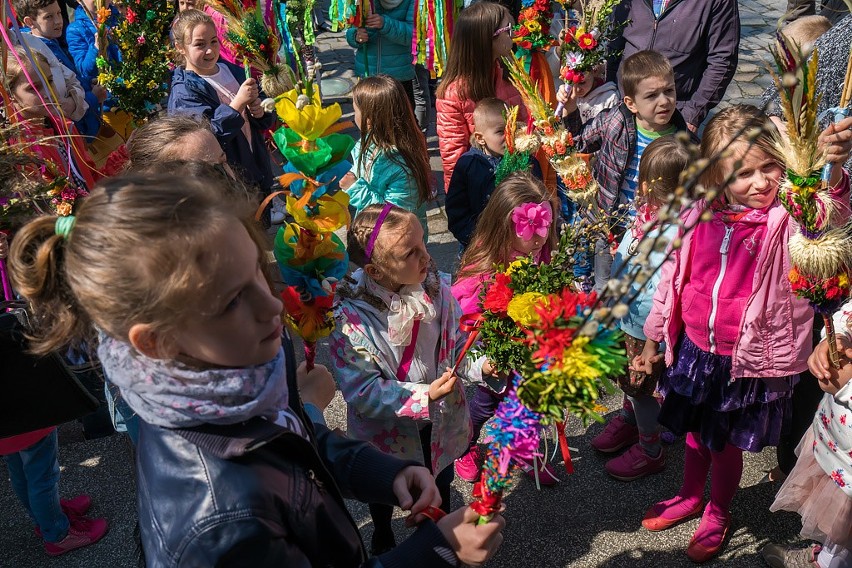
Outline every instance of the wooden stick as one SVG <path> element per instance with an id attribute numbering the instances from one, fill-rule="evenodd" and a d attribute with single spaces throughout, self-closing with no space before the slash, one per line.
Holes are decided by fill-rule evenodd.
<path id="1" fill-rule="evenodd" d="M 850 97 L 852 97 L 852 48 L 850 48 L 850 54 L 847 65 L 847 68 L 844 80 L 844 84 L 839 103 L 840 108 L 844 108 L 848 105 Z"/>
<path id="2" fill-rule="evenodd" d="M 833 367 L 838 370 L 840 369 L 840 360 L 836 342 L 836 335 L 833 323 L 833 320 L 830 314 L 823 314 L 824 324 L 825 322 L 826 340 L 828 343 L 830 360 Z"/>

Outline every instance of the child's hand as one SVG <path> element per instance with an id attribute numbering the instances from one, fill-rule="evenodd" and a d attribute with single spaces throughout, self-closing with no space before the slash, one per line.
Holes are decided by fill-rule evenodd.
<path id="1" fill-rule="evenodd" d="M 499 372 L 494 366 L 493 361 L 487 360 L 483 363 L 481 371 L 483 376 L 490 376 L 495 377 L 499 376 Z"/>
<path id="2" fill-rule="evenodd" d="M 350 171 L 343 176 L 338 183 L 339 187 L 343 190 L 347 190 L 353 185 L 357 178 L 354 174 Z"/>
<path id="3" fill-rule="evenodd" d="M 505 520 L 500 513 L 495 514 L 488 523 L 481 525 L 477 524 L 480 515 L 468 506 L 451 513 L 440 520 L 437 525 L 463 565 L 470 566 L 480 566 L 495 554 L 500 547 L 503 541 L 502 531 L 505 526 Z"/>
<path id="4" fill-rule="evenodd" d="M 650 376 L 654 371 L 654 365 L 659 363 L 663 358 L 663 354 L 659 353 L 659 343 L 652 340 L 648 339 L 641 354 L 634 358 L 629 366 L 629 370 L 633 372 L 643 373 Z"/>
<path id="5" fill-rule="evenodd" d="M 368 28 L 379 29 L 383 28 L 384 22 L 383 16 L 379 14 L 373 13 L 368 16 L 365 21 L 365 27 Z"/>
<path id="6" fill-rule="evenodd" d="M 437 507 L 441 505 L 441 498 L 433 476 L 427 468 L 420 466 L 408 466 L 399 472 L 394 479 L 392 488 L 401 509 L 410 511 L 410 515 L 406 520 L 406 526 L 412 526 L 422 521 L 425 517 L 419 513 L 428 507 Z"/>
<path id="7" fill-rule="evenodd" d="M 577 108 L 576 99 L 576 92 L 570 85 L 563 83 L 558 89 L 556 95 L 557 101 L 563 105 L 562 117 L 566 117 Z"/>
<path id="8" fill-rule="evenodd" d="M 847 117 L 839 122 L 830 124 L 820 135 L 818 143 L 820 149 L 824 150 L 826 157 L 826 162 L 838 166 L 833 168 L 831 178 L 829 182 L 832 188 L 842 181 L 842 167 L 849 158 L 852 147 L 852 117 Z"/>
<path id="9" fill-rule="evenodd" d="M 259 98 L 255 98 L 250 104 L 249 102 L 248 109 L 252 117 L 257 119 L 262 118 L 265 113 L 263 107 Z"/>
<path id="10" fill-rule="evenodd" d="M 239 112 L 242 112 L 250 103 L 258 98 L 259 94 L 256 81 L 252 77 L 243 82 L 234 98 L 232 100 L 230 106 Z"/>
<path id="11" fill-rule="evenodd" d="M 326 408 L 333 398 L 336 391 L 336 386 L 331 374 L 325 366 L 321 365 L 316 365 L 309 373 L 306 368 L 306 363 L 303 362 L 297 370 L 297 385 L 303 402 L 312 404 L 322 411 Z"/>
<path id="12" fill-rule="evenodd" d="M 98 84 L 96 79 L 92 79 L 92 92 L 95 96 L 101 105 L 106 99 L 108 94 L 106 88 L 99 84 Z"/>
<path id="13" fill-rule="evenodd" d="M 69 97 L 63 98 L 60 102 L 60 107 L 64 115 L 69 115 L 73 114 L 77 107 L 76 103 L 73 98 Z"/>
<path id="14" fill-rule="evenodd" d="M 820 388 L 825 392 L 834 395 L 852 378 L 852 341 L 844 335 L 837 335 L 836 342 L 841 366 L 839 370 L 835 369 L 830 361 L 828 341 L 822 340 L 808 359 L 808 365 L 809 369 L 819 382 Z"/>
<path id="15" fill-rule="evenodd" d="M 369 35 L 366 28 L 357 28 L 355 34 L 355 39 L 356 43 L 367 43 L 369 40 Z"/>
<path id="16" fill-rule="evenodd" d="M 451 369 L 447 368 L 446 372 L 436 380 L 429 385 L 429 398 L 431 401 L 435 401 L 439 400 L 451 392 L 456 384 L 457 376 L 453 374 Z"/>

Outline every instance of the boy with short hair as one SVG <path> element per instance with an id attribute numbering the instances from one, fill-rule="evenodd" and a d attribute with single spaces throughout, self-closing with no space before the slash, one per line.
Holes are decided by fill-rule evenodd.
<path id="1" fill-rule="evenodd" d="M 635 211 L 633 204 L 638 178 L 638 165 L 643 151 L 651 141 L 664 135 L 687 130 L 687 123 L 676 107 L 676 93 L 673 69 L 669 61 L 658 52 L 648 50 L 635 53 L 622 63 L 621 86 L 623 101 L 618 106 L 599 114 L 589 123 L 582 125 L 579 114 L 576 110 L 565 119 L 566 127 L 573 133 L 577 152 L 596 153 L 597 158 L 593 168 L 593 174 L 599 186 L 597 197 L 599 213 L 613 218 L 614 232 L 622 232 Z M 594 264 L 595 290 L 602 293 L 611 274 L 612 257 L 607 239 L 602 238 L 595 244 L 595 260 Z M 624 211 L 616 215 L 620 207 Z M 620 235 L 615 235 L 617 243 Z"/>
<path id="2" fill-rule="evenodd" d="M 495 174 L 505 152 L 506 105 L 501 99 L 491 97 L 483 99 L 477 103 L 473 115 L 474 132 L 471 137 L 471 148 L 459 158 L 448 186 L 445 206 L 449 229 L 461 245 L 462 251 L 467 247 L 479 216 L 495 188 Z M 541 169 L 535 159 L 531 159 L 532 175 L 541 179 Z"/>
<path id="3" fill-rule="evenodd" d="M 96 135 L 100 127 L 100 104 L 106 96 L 106 91 L 101 87 L 93 91 L 92 86 L 81 81 L 70 56 L 63 48 L 58 40 L 62 36 L 63 24 L 61 9 L 57 0 L 14 0 L 14 6 L 20 23 L 29 28 L 29 33 L 22 34 L 22 39 L 28 48 L 42 54 L 47 59 L 53 79 L 53 86 L 63 114 L 74 122 L 79 132 L 85 136 L 92 137 Z"/>

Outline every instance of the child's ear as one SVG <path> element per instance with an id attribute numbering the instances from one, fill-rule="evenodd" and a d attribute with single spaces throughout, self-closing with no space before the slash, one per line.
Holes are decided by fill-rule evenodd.
<path id="1" fill-rule="evenodd" d="M 178 352 L 172 353 L 163 353 L 162 346 L 159 335 L 149 324 L 134 324 L 130 329 L 128 333 L 128 338 L 129 342 L 138 352 L 147 357 L 155 359 L 168 359 L 176 357 Z"/>
<path id="2" fill-rule="evenodd" d="M 371 279 L 375 280 L 379 280 L 382 276 L 382 272 L 380 268 L 374 264 L 370 263 L 364 266 L 364 270 Z"/>
<path id="3" fill-rule="evenodd" d="M 34 22 L 31 16 L 25 16 L 22 20 L 23 25 L 27 27 L 32 29 L 33 27 Z"/>
<path id="4" fill-rule="evenodd" d="M 484 148 L 486 143 L 485 142 L 484 136 L 481 132 L 477 131 L 476 130 L 473 134 L 473 138 L 474 140 L 480 147 Z"/>
<path id="5" fill-rule="evenodd" d="M 625 105 L 632 113 L 636 114 L 638 110 L 632 97 L 625 95 L 623 99 Z"/>

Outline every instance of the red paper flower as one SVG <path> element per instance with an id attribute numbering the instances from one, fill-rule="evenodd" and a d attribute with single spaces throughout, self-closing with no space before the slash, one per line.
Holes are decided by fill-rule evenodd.
<path id="1" fill-rule="evenodd" d="M 511 281 L 511 277 L 503 273 L 497 273 L 495 280 L 488 288 L 484 299 L 483 306 L 484 309 L 495 313 L 505 313 L 510 302 L 514 294 L 513 290 L 508 286 Z"/>
<path id="2" fill-rule="evenodd" d="M 577 42 L 579 46 L 583 49 L 588 50 L 592 50 L 597 46 L 597 42 L 595 38 L 589 33 L 585 33 L 577 38 Z"/>
<path id="3" fill-rule="evenodd" d="M 134 24 L 137 20 L 137 16 L 134 11 L 130 8 L 129 7 L 126 11 L 125 16 L 126 21 L 130 24 Z"/>
<path id="4" fill-rule="evenodd" d="M 474 499 L 470 506 L 476 512 L 481 516 L 487 516 L 492 515 L 500 510 L 502 493 L 491 493 L 482 481 L 477 481 L 474 485 L 472 495 Z"/>
<path id="5" fill-rule="evenodd" d="M 528 50 L 532 48 L 532 44 L 529 40 L 525 40 L 519 43 L 519 44 L 523 49 L 527 49 Z"/>

